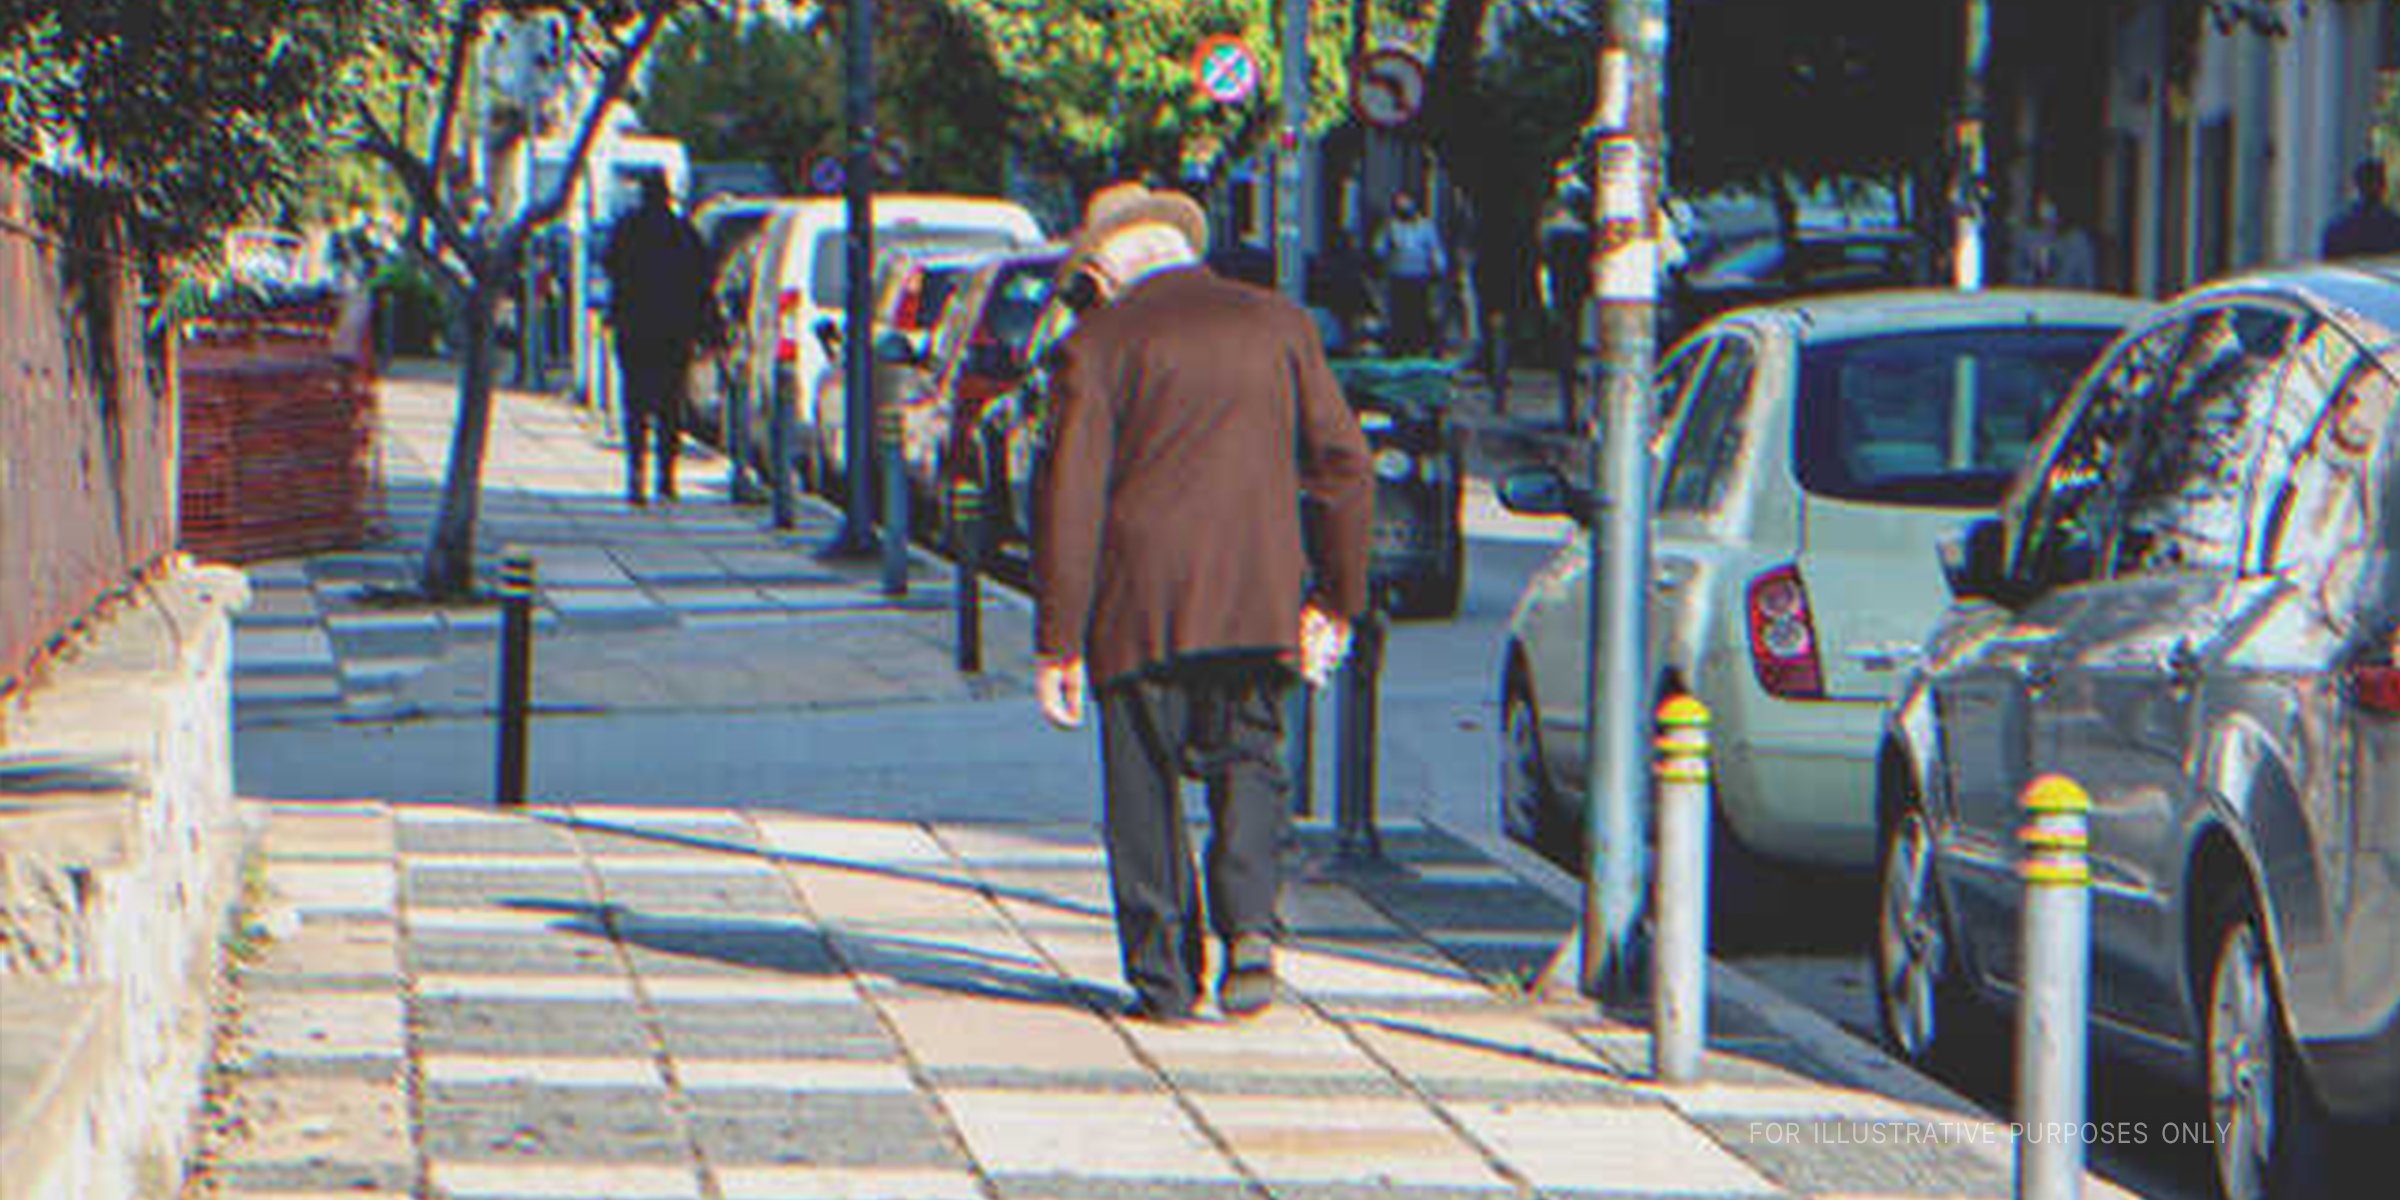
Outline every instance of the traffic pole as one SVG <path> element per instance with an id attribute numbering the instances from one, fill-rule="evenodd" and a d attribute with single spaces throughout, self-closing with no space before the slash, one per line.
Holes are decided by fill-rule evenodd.
<path id="1" fill-rule="evenodd" d="M 512 547 L 503 557 L 498 584 L 502 607 L 496 788 L 496 805 L 503 807 L 521 807 L 527 794 L 529 719 L 532 661 L 532 605 L 536 589 L 536 565 L 528 552 Z"/>
<path id="2" fill-rule="evenodd" d="M 1305 251 L 1302 227 L 1302 152 L 1309 97 L 1310 62 L 1307 51 L 1310 0 L 1280 0 L 1280 126 L 1275 164 L 1275 260 L 1278 289 L 1298 304 L 1305 301 Z"/>
<path id="3" fill-rule="evenodd" d="M 874 232 L 873 228 L 874 150 L 878 140 L 873 89 L 875 0 L 849 0 L 846 13 L 845 114 L 848 136 L 845 179 L 846 219 L 845 331 L 843 335 L 846 481 L 842 523 L 822 554 L 833 559 L 871 556 L 875 548 L 873 465 L 876 410 L 873 393 Z"/>
<path id="4" fill-rule="evenodd" d="M 987 536 L 982 489 L 975 480 L 962 478 L 953 485 L 952 516 L 955 558 L 957 667 L 962 673 L 975 674 L 983 670 L 981 574 Z"/>
<path id="5" fill-rule="evenodd" d="M 1589 829 L 1579 963 L 1583 991 L 1599 998 L 1630 998 L 1641 967 L 1639 937 L 1647 867 L 1643 817 L 1647 783 L 1643 750 L 1649 715 L 1647 588 L 1650 570 L 1650 436 L 1663 156 L 1660 151 L 1663 67 L 1668 35 L 1666 0 L 1610 0 L 1598 74 L 1600 87 L 1592 123 L 1597 157 L 1593 273 L 1598 324 L 1599 412 L 1586 443 L 1590 477 L 1599 484 L 1600 516 L 1586 527 L 1588 562 L 1586 818 Z"/>
<path id="6" fill-rule="evenodd" d="M 1710 714 L 1704 704 L 1687 694 L 1665 700 L 1657 714 L 1656 768 L 1659 858 L 1656 892 L 1657 949 L 1651 978 L 1653 1074 L 1664 1083 L 1688 1083 L 1697 1081 L 1706 1041 L 1706 959 L 1709 877 Z"/>
<path id="7" fill-rule="evenodd" d="M 886 596 L 904 597 L 908 594 L 909 483 L 902 465 L 903 415 L 895 402 L 877 405 L 877 455 L 882 486 L 882 586 Z"/>
<path id="8" fill-rule="evenodd" d="M 766 389 L 765 402 L 772 405 L 769 424 L 768 468 L 772 522 L 774 529 L 792 530 L 797 525 L 797 498 L 793 475 L 793 457 L 796 439 L 795 419 L 792 407 L 794 401 L 783 396 L 779 387 L 770 381 Z"/>
<path id="9" fill-rule="evenodd" d="M 2086 1109 L 2087 1021 L 2090 962 L 2088 793 L 2065 775 L 2045 775 L 2033 781 L 2021 796 L 2026 820 L 2019 832 L 2024 900 L 2021 934 L 2023 989 L 2018 1010 L 2016 1073 L 2018 1126 L 2015 1160 L 2015 1196 L 2020 1200 L 2079 1200 L 2084 1171 L 2083 1127 Z"/>

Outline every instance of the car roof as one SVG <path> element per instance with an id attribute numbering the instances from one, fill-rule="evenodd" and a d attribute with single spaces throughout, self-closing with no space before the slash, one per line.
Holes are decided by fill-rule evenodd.
<path id="1" fill-rule="evenodd" d="M 1938 288 L 1906 288 L 1804 296 L 1736 311 L 1705 328 L 1744 323 L 1783 326 L 1802 342 L 1823 342 L 1880 334 L 2009 324 L 2124 327 L 2156 308 L 2151 302 L 2113 294 L 2073 290 L 2004 288 L 1970 292 Z"/>
<path id="2" fill-rule="evenodd" d="M 2341 323 L 2379 354 L 2389 356 L 2400 344 L 2400 256 L 2331 262 L 2311 263 L 2249 273 L 2200 287 L 2178 298 L 2178 304 L 2234 295 L 2279 295 L 2321 311 Z"/>

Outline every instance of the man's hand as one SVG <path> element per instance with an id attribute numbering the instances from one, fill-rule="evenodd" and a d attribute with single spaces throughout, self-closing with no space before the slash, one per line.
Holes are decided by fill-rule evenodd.
<path id="1" fill-rule="evenodd" d="M 1038 700 L 1044 717 L 1055 726 L 1064 729 L 1077 728 L 1083 723 L 1088 682 L 1085 661 L 1079 657 L 1058 659 L 1043 659 L 1037 664 L 1036 687 Z"/>
<path id="2" fill-rule="evenodd" d="M 1327 686 L 1346 658 L 1350 648 L 1352 630 L 1349 622 L 1341 617 L 1329 614 L 1314 604 L 1304 607 L 1301 619 L 1300 640 L 1302 674 L 1311 687 Z"/>

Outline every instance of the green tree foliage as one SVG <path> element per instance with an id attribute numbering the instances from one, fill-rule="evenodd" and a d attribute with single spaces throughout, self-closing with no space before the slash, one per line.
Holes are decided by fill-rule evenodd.
<path id="1" fill-rule="evenodd" d="M 198 246 L 222 226 L 291 198 L 319 161 L 337 147 L 344 99 L 359 52 L 381 26 L 402 14 L 399 0 L 0 0 L 0 160 L 33 166 L 41 177 L 115 198 L 133 219 L 135 235 L 158 253 Z"/>
<path id="2" fill-rule="evenodd" d="M 841 56 L 839 43 L 826 37 L 822 26 L 767 20 L 732 21 L 709 16 L 683 19 L 664 34 L 654 52 L 636 104 L 644 127 L 683 140 L 695 161 L 757 160 L 773 166 L 787 191 L 801 190 L 807 158 L 841 138 Z"/>
<path id="3" fill-rule="evenodd" d="M 1271 0 L 946 0 L 981 31 L 1016 108 L 1011 114 L 1010 139 L 1039 165 L 1062 172 L 1086 191 L 1111 173 L 1166 179 L 1213 172 L 1229 159 L 1256 149 L 1273 126 L 1281 84 Z M 1341 119 L 1348 102 L 1348 54 L 1351 5 L 1319 1 L 1311 5 L 1311 130 L 1321 132 Z M 1239 36 L 1263 67 L 1261 88 L 1246 104 L 1220 105 L 1201 94 L 1192 61 L 1203 42 L 1215 35 Z"/>
<path id="4" fill-rule="evenodd" d="M 736 21 L 696 12 L 661 37 L 636 105 L 646 127 L 683 139 L 700 160 L 757 159 L 773 165 L 788 190 L 802 190 L 806 164 L 813 155 L 844 153 L 842 26 L 846 8 L 822 9 L 824 19 L 806 24 L 768 20 Z M 881 0 L 876 9 L 877 127 L 906 149 L 906 186 L 915 189 L 997 192 L 1002 185 L 1003 147 L 1018 107 L 1004 88 L 980 28 L 958 7 L 935 0 Z"/>

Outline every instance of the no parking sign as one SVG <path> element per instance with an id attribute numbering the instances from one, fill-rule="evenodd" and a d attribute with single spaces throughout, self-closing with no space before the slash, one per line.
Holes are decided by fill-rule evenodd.
<path id="1" fill-rule="evenodd" d="M 1242 103 L 1254 95 L 1260 84 L 1262 72 L 1257 58 L 1240 38 L 1230 34 L 1219 34 L 1204 40 L 1195 55 L 1193 66 L 1200 90 L 1213 101 L 1228 105 Z"/>

